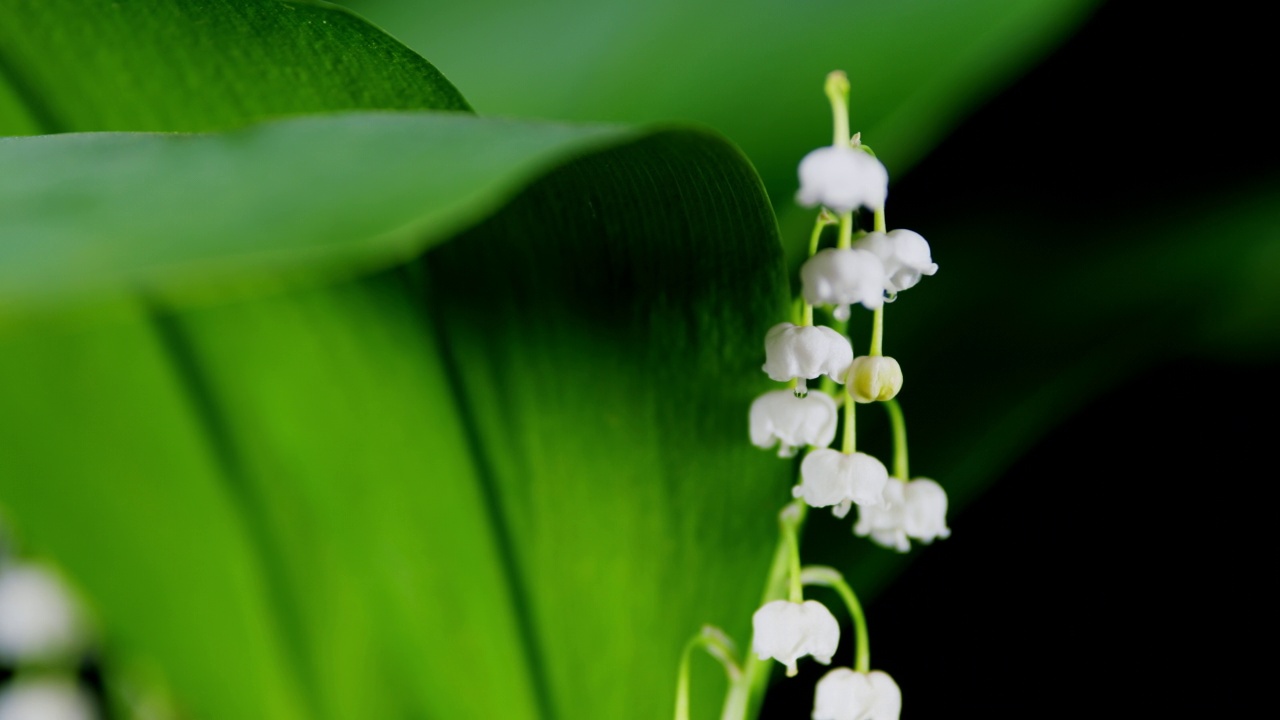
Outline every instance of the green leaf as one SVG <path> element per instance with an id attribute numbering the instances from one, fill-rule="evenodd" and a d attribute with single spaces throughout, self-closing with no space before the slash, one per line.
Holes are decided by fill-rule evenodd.
<path id="1" fill-rule="evenodd" d="M 159 0 L 112 2 L 105 0 L 12 0 L 0 5 L 0 135 L 98 130 L 195 131 L 222 129 L 280 115 L 354 109 L 418 109 L 467 110 L 466 101 L 430 63 L 366 22 L 333 5 L 305 0 Z"/>
<path id="2" fill-rule="evenodd" d="M 1097 3 L 1090 0 L 917 0 L 852 0 L 784 4 L 767 0 L 701 2 L 565 0 L 534 3 L 504 0 L 429 5 L 411 0 L 349 0 L 343 3 L 369 16 L 446 69 L 482 112 L 569 120 L 641 122 L 683 120 L 708 124 L 741 146 L 759 170 L 778 206 L 795 191 L 797 161 L 809 150 L 830 142 L 830 112 L 821 91 L 824 75 L 835 68 L 847 71 L 852 82 L 852 122 L 896 176 L 911 167 L 962 118 L 1026 69 L 1069 34 Z"/>
<path id="3" fill-rule="evenodd" d="M 32 542 L 58 559 L 98 607 L 111 656 L 152 658 L 193 716 L 252 716 L 246 707 L 273 707 L 279 717 L 652 717 L 670 706 L 677 657 L 685 639 L 707 621 L 723 626 L 744 643 L 776 537 L 775 516 L 793 468 L 746 442 L 746 407 L 769 383 L 759 371 L 761 337 L 788 307 L 780 246 L 760 180 L 737 150 L 705 132 L 588 128 L 407 113 L 299 119 L 220 136 L 89 135 L 5 140 L 0 153 L 29 180 L 0 185 L 3 290 L 11 321 L 0 332 L 0 396 L 20 398 L 1 413 L 0 466 L 0 497 Z M 204 634 L 184 635 L 186 592 L 200 592 L 209 618 Z M 207 609 L 230 567 L 242 575 L 236 607 Z M 708 710 L 722 695 L 709 672 L 697 700 Z M 144 297 L 104 319 L 103 298 Z M 138 520 L 138 506 L 168 523 L 160 535 Z M 291 168 L 308 181 L 287 183 L 275 166 Z M 459 237 L 418 255 L 469 224 Z"/>
<path id="4" fill-rule="evenodd" d="M 224 290 L 229 281 L 260 287 L 292 278 L 346 276 L 403 261 L 496 209 L 521 186 L 569 154 L 637 135 L 633 129 L 480 119 L 464 114 L 385 113 L 324 116 L 287 120 L 220 135 L 92 134 L 0 139 L 0 167 L 18 170 L 0 174 L 0 302 L 6 309 L 59 302 L 66 298 L 139 287 L 171 294 L 197 295 L 215 284 Z"/>

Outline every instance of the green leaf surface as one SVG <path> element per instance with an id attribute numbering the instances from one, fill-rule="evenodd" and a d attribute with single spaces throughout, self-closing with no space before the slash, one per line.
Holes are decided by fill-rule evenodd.
<path id="1" fill-rule="evenodd" d="M 99 609 L 109 653 L 151 659 L 194 716 L 249 716 L 239 704 L 281 708 L 278 717 L 651 717 L 669 708 L 679 648 L 706 621 L 724 626 L 742 642 L 763 581 L 792 468 L 746 443 L 745 408 L 769 384 L 759 369 L 761 337 L 786 310 L 785 274 L 775 226 L 759 179 L 736 148 L 694 130 L 648 132 L 488 120 L 465 116 L 406 114 L 292 120 L 220 136 L 98 134 L 4 140 L 0 149 L 30 180 L 0 186 L 3 246 L 8 310 L 1 395 L 25 398 L 0 420 L 0 457 L 0 496 L 30 540 L 60 562 Z M 162 539 L 168 559 L 199 543 L 203 565 L 242 567 L 246 611 L 213 613 L 206 635 L 182 634 L 184 584 L 198 568 L 174 571 L 138 548 Z M 104 297 L 142 296 L 113 324 L 99 317 Z M 156 536 L 133 512 L 145 502 L 170 522 L 169 535 Z M 310 182 L 277 188 L 279 163 L 304 172 Z M 708 713 L 722 692 L 709 672 L 698 701 Z M 308 164 L 316 144 L 357 150 Z M 229 182 L 224 163 L 264 157 Z M 211 673 L 208 664 L 246 653 L 253 660 Z M 205 504 L 185 499 L 192 482 L 209 496 Z M 338 168 L 361 181 L 342 192 Z M 468 222 L 470 230 L 419 257 Z M 58 461 L 41 463 L 56 436 Z M 165 452 L 141 458 L 150 439 Z M 189 588 L 207 593 L 214 574 Z M 21 305 L 43 287 L 39 305 Z"/>
<path id="2" fill-rule="evenodd" d="M 821 91 L 825 74 L 843 68 L 852 80 L 852 123 L 896 175 L 904 172 L 936 144 L 959 120 L 1057 44 L 1097 3 L 1090 0 L 913 0 L 829 0 L 799 3 L 767 0 L 683 2 L 679 0 L 554 0 L 536 3 L 500 0 L 424 4 L 415 0 L 349 0 L 343 3 L 364 14 L 425 54 L 457 81 L 481 112 L 572 120 L 638 122 L 685 120 L 708 124 L 741 146 L 759 170 L 777 204 L 796 190 L 795 167 L 804 153 L 830 141 L 830 112 Z"/>
<path id="3" fill-rule="evenodd" d="M 0 135 L 108 130 L 195 131 L 223 129 L 279 115 L 354 109 L 469 109 L 464 99 L 431 64 L 373 26 L 335 5 L 307 0 L 125 0 L 8 0 L 0 6 Z"/>
<path id="4" fill-rule="evenodd" d="M 570 154 L 637 135 L 627 128 L 479 119 L 464 114 L 386 113 L 324 116 L 286 120 L 225 134 L 201 135 L 92 134 L 0 139 L 0 166 L 14 170 L 0 174 L 0 306 L 39 305 L 128 287 L 191 295 L 205 291 L 211 283 L 272 284 L 291 278 L 352 274 L 402 261 L 495 210 L 523 184 Z"/>

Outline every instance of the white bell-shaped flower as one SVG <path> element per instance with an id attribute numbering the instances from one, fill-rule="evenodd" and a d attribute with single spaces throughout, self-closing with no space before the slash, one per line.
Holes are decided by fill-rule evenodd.
<path id="1" fill-rule="evenodd" d="M 754 445 L 767 449 L 779 444 L 778 456 L 784 458 L 794 456 L 796 448 L 807 446 L 826 447 L 833 441 L 837 427 L 838 413 L 836 401 L 824 392 L 810 392 L 806 397 L 796 397 L 791 390 L 779 390 L 763 394 L 752 403 L 749 414 L 751 440 Z"/>
<path id="2" fill-rule="evenodd" d="M 848 454 L 832 449 L 820 449 L 809 453 L 804 459 L 801 466 L 801 484 L 793 488 L 793 497 L 801 498 L 811 507 L 833 507 L 833 514 L 841 519 L 846 516 L 852 504 L 863 506 L 883 504 L 883 492 L 889 478 L 886 468 L 878 459 L 864 453 L 857 452 Z"/>
<path id="3" fill-rule="evenodd" d="M 899 363 L 889 356 L 861 356 L 854 359 L 847 377 L 847 386 L 851 397 L 859 403 L 883 402 L 893 398 L 900 392 L 903 382 L 903 375 Z"/>
<path id="4" fill-rule="evenodd" d="M 798 378 L 802 380 L 813 379 L 825 374 L 841 385 L 853 359 L 852 347 L 847 338 L 827 326 L 799 326 L 784 322 L 774 326 L 767 332 L 765 340 L 766 360 L 762 368 L 774 381 L 786 381 Z"/>
<path id="5" fill-rule="evenodd" d="M 884 488 L 885 504 L 879 507 L 862 506 L 859 510 L 859 518 L 853 529 L 856 535 L 868 537 L 879 545 L 902 552 L 910 550 L 909 538 L 928 543 L 936 539 L 949 537 L 950 531 L 946 525 L 947 497 L 944 489 L 933 480 L 926 478 L 918 478 L 909 482 L 893 479 Z"/>
<path id="6" fill-rule="evenodd" d="M 848 668 L 836 668 L 823 675 L 816 687 L 813 720 L 899 720 L 902 702 L 901 692 L 895 681 L 886 673 L 876 670 L 865 673 L 860 673 Z"/>
<path id="7" fill-rule="evenodd" d="M 877 211 L 884 207 L 888 186 L 888 174 L 883 164 L 867 152 L 846 147 L 830 146 L 817 149 L 807 154 L 799 165 L 800 187 L 796 197 L 798 204 L 807 207 L 822 205 L 837 213 L 845 213 L 863 206 Z"/>
<path id="8" fill-rule="evenodd" d="M 83 642 L 83 628 L 74 604 L 64 586 L 54 574 L 36 565 L 12 564 L 0 571 L 0 660 L 16 662 L 49 660 L 78 650 Z"/>
<path id="9" fill-rule="evenodd" d="M 857 521 L 854 526 L 853 531 L 856 535 L 869 538 L 874 542 L 886 548 L 893 549 L 904 553 L 909 551 L 910 545 L 904 526 L 905 509 L 904 490 L 907 483 L 895 478 L 889 480 L 883 490 L 884 503 L 879 506 L 868 506 L 860 507 Z"/>
<path id="10" fill-rule="evenodd" d="M 950 536 L 950 530 L 946 523 L 948 500 L 945 490 L 936 482 L 927 478 L 918 478 L 907 483 L 904 489 L 904 502 L 905 506 L 903 523 L 907 536 L 925 543 L 929 543 L 936 539 L 944 539 Z"/>
<path id="11" fill-rule="evenodd" d="M 788 675 L 794 675 L 797 671 L 796 663 L 801 656 L 811 655 L 821 664 L 829 664 L 838 646 L 840 633 L 839 624 L 829 610 L 822 604 L 811 599 L 798 604 L 786 600 L 776 600 L 763 605 L 753 614 L 753 650 L 761 660 L 773 658 L 787 666 Z"/>
<path id="12" fill-rule="evenodd" d="M 65 679 L 45 678 L 34 679 L 20 678 L 0 690 L 0 720 L 98 720 L 99 714 L 87 693 L 70 680 Z"/>
<path id="13" fill-rule="evenodd" d="M 806 261 L 801 269 L 802 295 L 810 305 L 835 305 L 834 316 L 840 320 L 848 320 L 850 313 L 849 308 L 850 304 L 861 304 L 868 309 L 875 309 L 884 304 L 884 291 L 888 284 L 885 267 L 881 259 L 873 253 L 863 249 L 846 249 L 828 248 L 820 251 Z"/>
<path id="14" fill-rule="evenodd" d="M 885 289 L 890 293 L 895 293 L 911 288 L 919 282 L 922 275 L 935 275 L 939 266 L 932 261 L 929 243 L 919 234 L 909 230 L 899 229 L 885 233 L 870 233 L 854 243 L 854 247 L 873 253 L 882 262 L 885 273 Z"/>

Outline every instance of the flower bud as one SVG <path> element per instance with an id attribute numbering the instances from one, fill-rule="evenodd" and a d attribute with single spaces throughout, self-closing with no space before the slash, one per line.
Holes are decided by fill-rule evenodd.
<path id="1" fill-rule="evenodd" d="M 847 385 L 849 393 L 854 400 L 861 403 L 867 403 L 890 400 L 898 394 L 903 384 L 903 376 L 899 363 L 891 357 L 883 356 L 861 356 L 852 361 L 847 378 Z"/>

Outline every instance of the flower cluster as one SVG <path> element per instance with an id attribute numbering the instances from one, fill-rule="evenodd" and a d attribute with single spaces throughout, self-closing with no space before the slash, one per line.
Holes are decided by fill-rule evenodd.
<path id="1" fill-rule="evenodd" d="M 924 544 L 948 536 L 946 493 L 938 483 L 926 478 L 908 479 L 905 423 L 896 397 L 903 387 L 903 370 L 897 360 L 882 353 L 885 306 L 938 270 L 927 241 L 915 231 L 885 228 L 888 170 L 848 127 L 848 82 L 843 73 L 829 74 L 826 88 L 835 120 L 833 144 L 810 152 L 800 163 L 797 202 L 806 207 L 821 206 L 810 241 L 809 256 L 801 268 L 800 315 L 770 328 L 764 339 L 764 372 L 774 381 L 790 383 L 789 389 L 766 392 L 752 403 L 748 417 L 751 443 L 789 459 L 804 450 L 793 498 L 780 514 L 781 543 L 779 558 L 787 558 L 787 575 L 772 577 L 764 604 L 754 613 L 752 650 L 760 661 L 778 660 L 790 676 L 797 674 L 799 659 L 808 656 L 829 665 L 838 649 L 841 627 L 826 605 L 803 596 L 806 584 L 834 588 L 846 603 L 855 628 L 855 667 L 831 669 L 817 684 L 813 720 L 898 720 L 903 699 L 896 683 L 883 671 L 871 670 L 865 619 L 856 595 L 837 570 L 801 565 L 799 535 L 808 508 L 828 508 L 841 520 L 857 505 L 858 517 L 852 532 L 887 548 L 907 552 L 913 539 Z M 856 450 L 855 407 L 875 403 L 886 408 L 894 436 L 893 473 L 876 456 Z M 732 683 L 723 718 L 745 717 L 757 664 L 740 667 L 720 651 Z M 873 312 L 871 337 L 866 355 L 856 355 L 847 329 L 855 305 Z M 688 718 L 687 675 L 682 674 L 677 700 L 676 720 Z M 829 225 L 839 225 L 835 247 L 820 248 L 823 232 Z M 815 308 L 828 310 L 831 324 L 815 323 Z M 865 210 L 871 215 L 871 228 L 860 229 L 858 219 Z"/>

